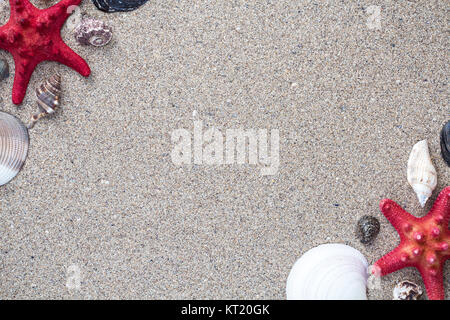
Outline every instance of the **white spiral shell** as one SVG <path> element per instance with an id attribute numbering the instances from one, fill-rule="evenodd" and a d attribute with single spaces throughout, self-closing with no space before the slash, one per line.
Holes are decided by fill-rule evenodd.
<path id="1" fill-rule="evenodd" d="M 29 145 L 29 141 L 28 130 L 20 120 L 10 114 L 4 112 L 0 112 L 0 185 L 4 185 L 13 179 L 21 169 L 26 159 Z"/>
<path id="2" fill-rule="evenodd" d="M 426 202 L 431 195 L 437 184 L 437 174 L 431 160 L 428 148 L 427 140 L 422 140 L 414 145 L 409 158 L 407 168 L 407 180 L 417 195 L 421 206 L 424 207 Z"/>
<path id="3" fill-rule="evenodd" d="M 367 271 L 368 267 L 367 259 L 357 250 L 349 246 L 342 244 L 323 244 L 309 250 L 299 259 L 295 263 L 288 277 L 287 282 L 286 292 L 288 300 L 367 300 L 366 289 L 368 275 Z"/>

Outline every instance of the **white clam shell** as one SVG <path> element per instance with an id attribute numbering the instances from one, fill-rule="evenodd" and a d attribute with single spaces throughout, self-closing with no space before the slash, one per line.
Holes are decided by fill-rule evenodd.
<path id="1" fill-rule="evenodd" d="M 427 140 L 422 140 L 415 144 L 412 149 L 408 162 L 407 169 L 407 180 L 417 195 L 420 204 L 423 208 L 426 202 L 431 195 L 437 184 L 437 174 L 431 160 L 428 148 Z"/>
<path id="2" fill-rule="evenodd" d="M 0 185 L 4 185 L 13 179 L 18 173 L 22 167 L 26 159 L 29 145 L 29 140 L 28 131 L 22 122 L 15 117 L 5 112 L 0 112 Z"/>
<path id="3" fill-rule="evenodd" d="M 299 259 L 295 263 L 288 277 L 286 291 L 288 301 L 289 300 L 367 300 L 366 289 L 368 275 L 367 271 L 368 265 L 366 258 L 357 250 L 349 246 L 342 244 L 322 244 L 308 251 Z"/>

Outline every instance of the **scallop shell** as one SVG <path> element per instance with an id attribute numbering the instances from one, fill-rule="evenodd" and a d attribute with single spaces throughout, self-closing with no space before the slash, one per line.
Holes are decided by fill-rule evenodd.
<path id="1" fill-rule="evenodd" d="M 414 190 L 422 207 L 424 207 L 426 202 L 431 195 L 437 184 L 437 174 L 431 160 L 426 139 L 415 144 L 412 150 L 408 161 L 407 172 L 407 180 Z"/>
<path id="2" fill-rule="evenodd" d="M 6 60 L 4 59 L 0 59 L 0 80 L 3 80 L 9 77 L 9 66 Z"/>
<path id="3" fill-rule="evenodd" d="M 423 293 L 423 292 L 422 288 L 418 285 L 410 281 L 402 281 L 395 286 L 393 290 L 393 294 L 394 298 L 393 300 L 417 300 Z"/>
<path id="4" fill-rule="evenodd" d="M 131 11 L 136 9 L 147 2 L 149 0 L 93 0 L 94 5 L 100 10 L 108 13 L 115 12 Z"/>
<path id="5" fill-rule="evenodd" d="M 56 109 L 60 106 L 61 84 L 61 77 L 57 72 L 48 79 L 41 84 L 36 90 L 37 103 L 40 109 L 42 109 L 45 113 L 50 114 L 54 113 Z"/>
<path id="6" fill-rule="evenodd" d="M 443 127 L 441 131 L 440 140 L 441 151 L 443 159 L 444 159 L 448 166 L 450 166 L 450 121 L 448 121 Z"/>
<path id="7" fill-rule="evenodd" d="M 75 38 L 80 44 L 85 45 L 92 45 L 97 47 L 105 45 L 109 43 L 112 37 L 112 28 L 107 25 L 103 22 L 90 17 L 84 17 L 79 25 L 75 28 L 74 33 Z"/>
<path id="8" fill-rule="evenodd" d="M 4 185 L 13 179 L 21 169 L 26 159 L 29 145 L 29 141 L 28 130 L 20 120 L 10 114 L 4 112 L 0 112 L 0 185 Z"/>
<path id="9" fill-rule="evenodd" d="M 287 282 L 286 292 L 288 300 L 327 300 L 331 299 L 344 300 L 367 300 L 366 289 L 368 275 L 367 271 L 368 267 L 367 259 L 357 250 L 349 246 L 341 244 L 322 244 L 308 251 L 299 259 L 295 263 L 288 277 Z"/>
<path id="10" fill-rule="evenodd" d="M 370 216 L 366 215 L 359 219 L 359 220 L 357 224 L 357 236 L 361 243 L 366 244 L 368 244 L 372 242 L 378 234 L 380 229 L 380 224 L 377 218 Z"/>

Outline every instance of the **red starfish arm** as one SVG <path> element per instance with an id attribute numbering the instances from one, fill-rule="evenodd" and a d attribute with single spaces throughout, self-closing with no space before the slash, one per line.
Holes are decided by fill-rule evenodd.
<path id="1" fill-rule="evenodd" d="M 9 0 L 11 10 L 15 9 L 20 2 L 18 2 L 15 0 Z"/>
<path id="2" fill-rule="evenodd" d="M 412 227 L 412 223 L 417 222 L 418 218 L 414 217 L 404 210 L 395 202 L 389 199 L 383 199 L 380 203 L 380 209 L 386 218 L 387 218 L 397 231 L 402 241 L 405 237 L 404 234 L 406 230 Z"/>
<path id="3" fill-rule="evenodd" d="M 15 75 L 14 79 L 12 96 L 12 100 L 14 104 L 19 104 L 22 102 L 25 95 L 30 78 L 33 72 L 35 67 L 38 63 L 37 61 L 27 61 L 14 57 L 15 65 Z"/>
<path id="4" fill-rule="evenodd" d="M 380 269 L 380 275 L 384 276 L 385 275 L 411 265 L 406 262 L 407 256 L 402 250 L 402 246 L 400 244 L 399 246 L 379 259 L 374 265 Z"/>
<path id="5" fill-rule="evenodd" d="M 59 62 L 75 70 L 85 77 L 89 76 L 91 71 L 86 61 L 77 54 L 61 40 L 57 45 L 56 51 L 52 58 L 52 60 Z"/>
<path id="6" fill-rule="evenodd" d="M 31 6 L 33 5 L 27 0 L 9 0 L 11 12 L 11 14 L 15 14 L 16 13 L 18 8 L 19 8 L 19 11 L 24 8 Z"/>
<path id="7" fill-rule="evenodd" d="M 427 270 L 423 268 L 419 268 L 420 273 L 426 288 L 427 295 L 430 300 L 444 300 L 445 296 L 444 292 L 443 279 L 443 274 L 442 270 L 443 268 L 443 264 L 439 271 L 434 275 Z"/>
<path id="8" fill-rule="evenodd" d="M 441 191 L 433 205 L 433 206 L 430 212 L 431 216 L 437 221 L 435 222 L 444 226 L 448 226 L 450 219 L 450 186 L 448 186 Z"/>
<path id="9" fill-rule="evenodd" d="M 6 50 L 7 48 L 6 42 L 6 38 L 7 34 L 6 35 L 6 30 L 5 26 L 1 26 L 3 27 L 0 27 L 0 49 Z"/>

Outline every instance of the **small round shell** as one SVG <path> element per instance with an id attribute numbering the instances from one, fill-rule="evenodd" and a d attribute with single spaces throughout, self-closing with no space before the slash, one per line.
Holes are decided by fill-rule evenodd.
<path id="1" fill-rule="evenodd" d="M 84 17 L 79 25 L 75 28 L 74 33 L 75 38 L 80 44 L 85 45 L 92 45 L 97 47 L 105 45 L 109 43 L 112 37 L 112 28 L 107 25 L 103 22 L 99 20 L 89 17 Z"/>
<path id="2" fill-rule="evenodd" d="M 29 145 L 29 138 L 27 129 L 22 122 L 12 115 L 4 112 L 0 112 L 0 185 L 4 185 L 13 179 L 21 169 L 26 159 Z"/>
<path id="3" fill-rule="evenodd" d="M 357 224 L 357 236 L 361 243 L 366 244 L 368 244 L 372 242 L 378 234 L 380 229 L 380 224 L 377 218 L 376 218 L 372 216 L 365 215 L 367 216 L 364 216 L 360 219 L 359 220 Z"/>

